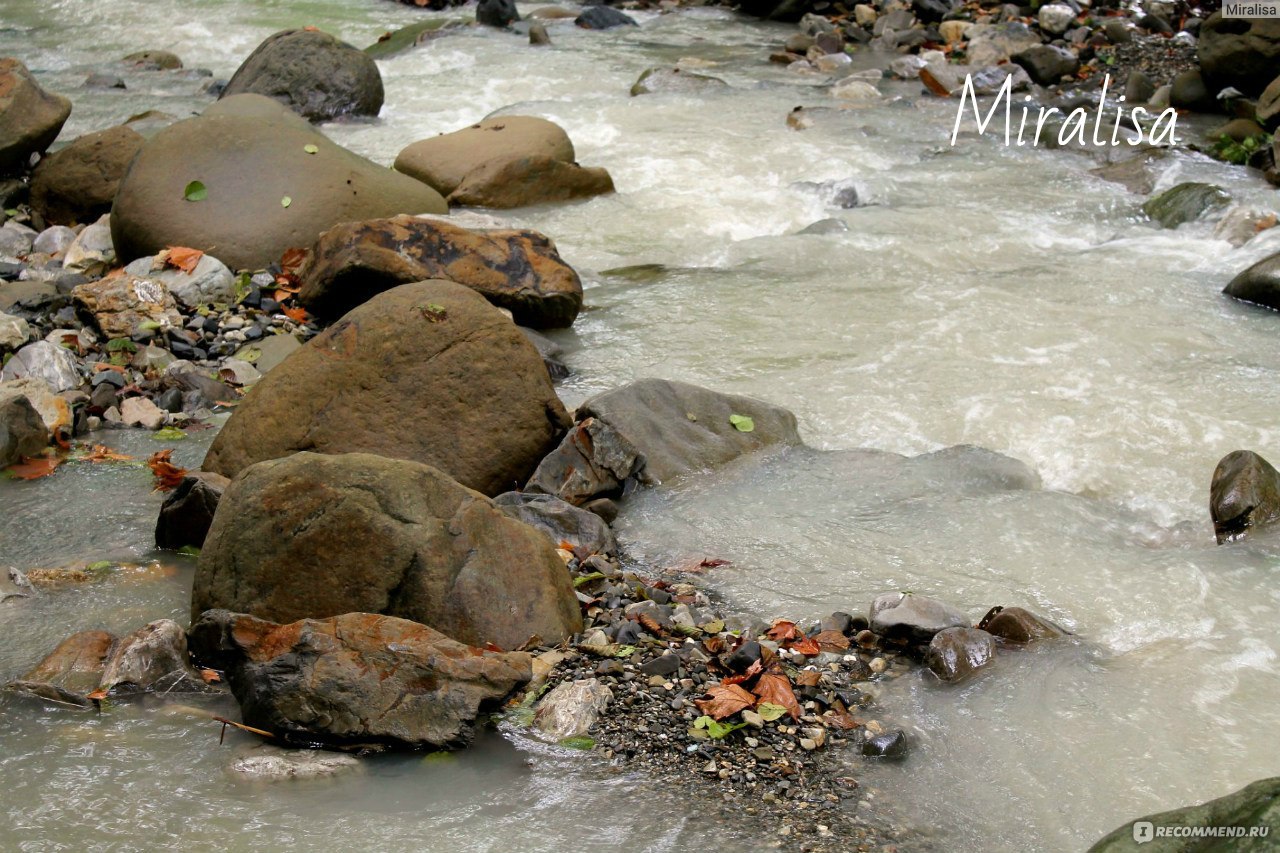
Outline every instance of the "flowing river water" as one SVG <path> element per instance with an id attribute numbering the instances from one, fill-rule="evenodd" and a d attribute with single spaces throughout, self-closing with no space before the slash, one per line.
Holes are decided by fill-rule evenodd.
<path id="1" fill-rule="evenodd" d="M 618 531 L 633 555 L 657 565 L 700 553 L 732 560 L 705 579 L 735 609 L 811 620 L 838 608 L 861 613 L 875 594 L 899 588 L 939 596 L 978 617 L 992 604 L 1028 606 L 1071 628 L 1078 640 L 1002 657 L 994 673 L 959 688 L 939 689 L 911 675 L 881 686 L 883 716 L 908 728 L 915 750 L 906 765 L 875 767 L 849 758 L 869 795 L 860 807 L 888 815 L 925 849 L 1075 851 L 1139 814 L 1221 795 L 1278 771 L 1280 543 L 1269 539 L 1216 548 L 1207 514 L 1208 478 L 1221 455 L 1240 447 L 1280 456 L 1274 413 L 1280 370 L 1276 314 L 1227 301 L 1219 292 L 1235 271 L 1280 248 L 1276 231 L 1235 250 L 1202 223 L 1162 232 L 1140 216 L 1141 197 L 1087 173 L 1097 162 L 1085 152 L 1005 147 L 989 137 L 948 142 L 957 104 L 921 96 L 918 84 L 885 83 L 886 104 L 824 116 L 803 132 L 784 123 L 792 107 L 832 105 L 820 83 L 765 62 L 792 27 L 748 22 L 720 9 L 637 15 L 642 27 L 598 34 L 552 25 L 550 49 L 500 31 L 465 31 L 380 63 L 388 99 L 377 124 L 326 126 L 335 140 L 385 164 L 409 141 L 463 126 L 500 109 L 549 117 L 569 130 L 583 164 L 608 167 L 620 192 L 581 204 L 504 213 L 500 220 L 545 231 L 585 279 L 587 309 L 572 330 L 557 334 L 575 374 L 559 388 L 568 405 L 637 377 L 662 375 L 790 406 L 809 446 L 653 490 L 630 501 Z M 233 733 L 220 748 L 215 725 L 141 703 L 92 719 L 4 698 L 0 716 L 0 771 L 7 846 L 24 849 L 305 846 L 310 849 L 686 849 L 722 845 L 721 831 L 656 781 L 619 773 L 592 758 L 496 734 L 445 763 L 406 758 L 369 762 L 357 777 L 260 789 L 231 781 L 224 766 L 253 742 Z M 63 137 L 103 128 L 151 107 L 183 116 L 206 105 L 199 78 L 128 74 L 126 92 L 83 90 L 85 75 L 136 49 L 165 48 L 225 79 L 260 39 L 285 26 L 316 25 L 360 46 L 424 13 L 383 0 L 236 2 L 8 0 L 0 7 L 0 54 L 17 56 L 76 106 Z M 144 468 L 71 465 L 43 482 L 0 484 L 0 562 L 25 568 L 109 559 L 147 560 L 156 506 Z M 192 566 L 167 556 L 161 566 L 0 609 L 0 678 L 16 677 L 74 629 L 125 630 L 162 616 L 184 619 Z M 1254 207 L 1274 209 L 1274 192 L 1255 176 L 1182 151 L 1157 163 L 1158 186 L 1208 179 Z M 682 60 L 733 85 L 714 96 L 627 96 L 643 68 Z M 1032 477 L 963 453 L 903 460 L 963 442 L 1024 462 Z M 864 205 L 838 210 L 814 183 L 852 181 Z M 207 432 L 176 446 L 178 462 L 198 463 Z M 848 231 L 798 235 L 809 223 L 834 216 Z M 110 436 L 137 456 L 156 448 L 151 438 Z"/>

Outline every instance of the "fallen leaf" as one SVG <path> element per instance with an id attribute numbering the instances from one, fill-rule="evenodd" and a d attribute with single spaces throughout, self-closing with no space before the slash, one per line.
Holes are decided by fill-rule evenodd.
<path id="1" fill-rule="evenodd" d="M 820 632 L 812 638 L 819 645 L 823 651 L 827 651 L 836 652 L 848 649 L 850 645 L 850 641 L 843 633 L 833 630 L 829 630 Z"/>
<path id="2" fill-rule="evenodd" d="M 172 464 L 170 460 L 173 449 L 166 449 L 152 454 L 147 463 L 156 478 L 156 485 L 153 491 L 167 492 L 179 486 L 187 474 L 186 469 L 180 468 Z"/>
<path id="3" fill-rule="evenodd" d="M 280 261 L 281 268 L 285 271 L 294 271 L 301 266 L 302 262 L 306 259 L 308 252 L 306 249 L 294 247 L 286 250 L 283 254 Z"/>
<path id="4" fill-rule="evenodd" d="M 638 616 L 636 621 L 650 633 L 659 637 L 665 636 L 666 634 L 661 625 L 649 614 L 641 613 Z"/>
<path id="5" fill-rule="evenodd" d="M 729 417 L 729 423 L 738 431 L 748 433 L 754 431 L 754 421 L 750 417 L 732 413 Z"/>
<path id="6" fill-rule="evenodd" d="M 288 317 L 298 323 L 305 323 L 307 319 L 307 313 L 302 307 L 282 307 L 282 312 Z"/>
<path id="7" fill-rule="evenodd" d="M 167 264 L 188 274 L 192 273 L 204 255 L 203 251 L 185 247 L 170 247 L 165 250 L 167 254 L 164 260 Z"/>
<path id="8" fill-rule="evenodd" d="M 103 445 L 91 445 L 83 456 L 78 457 L 78 460 L 93 463 L 133 461 L 133 457 L 113 450 Z"/>
<path id="9" fill-rule="evenodd" d="M 86 695 L 86 698 L 91 700 L 100 701 L 108 697 L 108 690 L 104 688 L 100 688 Z"/>
<path id="10" fill-rule="evenodd" d="M 822 673 L 812 670 L 804 670 L 797 673 L 795 680 L 795 685 L 803 687 L 815 687 L 820 684 Z"/>
<path id="11" fill-rule="evenodd" d="M 188 183 L 184 190 L 184 200 L 192 202 L 204 201 L 207 197 L 207 189 L 202 182 L 196 180 Z"/>
<path id="12" fill-rule="evenodd" d="M 926 68 L 922 68 L 917 76 L 933 94 L 942 97 L 949 97 L 951 93 L 950 89 L 943 84 Z"/>
<path id="13" fill-rule="evenodd" d="M 211 684 L 221 682 L 223 678 L 214 670 L 205 668 L 200 670 L 201 679 L 207 684 Z"/>
<path id="14" fill-rule="evenodd" d="M 778 620 L 773 625 L 765 634 L 768 638 L 777 642 L 783 642 L 789 640 L 802 638 L 804 636 L 795 623 L 785 620 Z"/>
<path id="15" fill-rule="evenodd" d="M 754 695 L 764 702 L 782 706 L 794 720 L 801 716 L 802 711 L 792 689 L 791 683 L 787 676 L 779 670 L 775 668 L 761 674 L 757 680 L 753 690 Z"/>
<path id="16" fill-rule="evenodd" d="M 281 200 L 281 205 L 283 208 L 287 208 L 291 206 L 292 200 L 290 196 L 284 196 Z"/>
<path id="17" fill-rule="evenodd" d="M 48 476 L 62 463 L 63 458 L 55 456 L 42 456 L 38 457 L 23 457 L 21 461 L 10 465 L 6 470 L 13 478 L 21 480 L 33 480 Z"/>
<path id="18" fill-rule="evenodd" d="M 762 702 L 757 705 L 756 712 L 767 722 L 775 721 L 786 714 L 786 709 L 782 706 L 767 702 Z"/>
<path id="19" fill-rule="evenodd" d="M 703 641 L 703 645 L 707 652 L 714 655 L 724 651 L 726 647 L 725 639 L 717 635 L 706 637 Z"/>
<path id="20" fill-rule="evenodd" d="M 695 720 L 693 730 L 704 730 L 711 739 L 722 739 L 732 732 L 745 727 L 747 723 L 726 724 L 718 722 L 709 716 L 704 715 L 699 717 Z"/>
<path id="21" fill-rule="evenodd" d="M 709 688 L 706 695 L 711 698 L 695 700 L 695 704 L 703 713 L 711 716 L 716 720 L 721 720 L 755 704 L 755 697 L 738 685 L 720 683 Z"/>
<path id="22" fill-rule="evenodd" d="M 821 647 L 814 639 L 806 637 L 792 643 L 788 647 L 793 651 L 808 656 L 815 656 L 821 653 Z"/>
<path id="23" fill-rule="evenodd" d="M 862 723 L 852 716 L 842 702 L 837 701 L 829 712 L 823 715 L 822 720 L 827 726 L 849 731 L 862 725 Z"/>
<path id="24" fill-rule="evenodd" d="M 314 154 L 318 153 L 318 147 L 313 144 L 308 144 L 304 146 L 304 151 L 308 154 Z"/>

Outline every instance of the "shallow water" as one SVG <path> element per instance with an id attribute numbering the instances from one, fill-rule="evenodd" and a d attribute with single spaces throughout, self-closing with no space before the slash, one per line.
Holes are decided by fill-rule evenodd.
<path id="1" fill-rule="evenodd" d="M 1128 817 L 1223 793 L 1277 770 L 1272 742 L 1278 705 L 1276 543 L 1214 547 L 1205 504 L 1213 464 L 1237 446 L 1275 454 L 1274 402 L 1280 371 L 1273 314 L 1233 303 L 1218 293 L 1233 273 L 1280 248 L 1280 233 L 1266 232 L 1241 250 L 1214 238 L 1207 223 L 1162 232 L 1140 218 L 1141 196 L 1087 174 L 1096 161 L 1081 152 L 1008 148 L 970 136 L 948 146 L 956 105 L 921 97 L 914 84 L 883 83 L 890 104 L 824 116 L 802 133 L 784 124 L 792 107 L 831 105 L 819 83 L 764 62 L 789 27 L 745 23 L 720 10 L 639 16 L 640 30 L 594 34 L 551 24 L 552 48 L 530 49 L 519 35 L 467 31 L 381 63 L 388 99 L 378 123 L 327 126 L 332 137 L 385 164 L 407 143 L 504 109 L 553 118 L 571 132 L 581 163 L 608 167 L 620 193 L 581 204 L 500 214 L 502 220 L 544 230 L 586 280 L 588 307 L 572 331 L 558 333 L 575 374 L 560 390 L 569 404 L 638 376 L 668 376 L 767 399 L 794 409 L 807 442 L 827 452 L 866 447 L 911 456 L 966 442 L 1008 454 L 1035 471 L 1045 488 L 1019 488 L 943 464 L 903 463 L 861 453 L 795 453 L 664 488 L 635 501 L 620 532 L 636 553 L 658 561 L 704 551 L 735 563 L 707 577 L 736 607 L 811 619 L 837 608 L 860 611 L 877 592 L 906 588 L 947 598 L 977 617 L 993 604 L 1030 606 L 1074 630 L 1079 642 L 1003 659 L 997 672 L 959 690 L 935 690 L 909 676 L 884 688 L 885 718 L 904 721 L 917 741 L 906 768 L 862 768 L 877 798 L 944 849 L 1079 849 Z M 203 841 L 246 847 L 259 829 L 320 846 L 376 836 L 384 846 L 546 849 L 592 836 L 600 808 L 650 849 L 684 849 L 693 838 L 648 825 L 641 804 L 655 789 L 615 779 L 589 761 L 502 740 L 457 762 L 490 782 L 457 797 L 451 776 L 418 776 L 416 763 L 378 765 L 358 781 L 249 794 L 227 782 L 201 726 L 173 722 L 162 737 L 146 714 L 128 712 L 89 731 L 121 738 L 111 770 L 66 746 L 82 723 L 48 711 L 32 724 L 9 712 L 0 731 L 1 778 L 32 793 L 5 803 L 12 821 L 70 845 L 108 827 L 123 847 L 153 845 L 198 804 Z M 126 74 L 126 93 L 79 90 L 83 77 L 133 49 L 167 48 L 224 79 L 260 40 L 280 27 L 316 24 L 360 46 L 422 15 L 392 2 L 151 3 L 8 0 L 0 14 L 0 52 L 16 55 L 76 102 L 68 133 L 90 132 L 152 107 L 183 115 L 206 105 L 199 77 Z M 146 554 L 156 501 L 132 472 L 63 472 L 41 484 L 0 484 L 5 521 L 0 558 L 20 566 Z M 0 616 L 24 637 L 0 657 L 0 676 L 20 672 L 71 629 L 183 614 L 188 567 L 167 580 L 46 598 Z M 1212 180 L 1252 206 L 1275 209 L 1274 192 L 1255 176 L 1182 152 L 1156 165 L 1161 190 L 1183 180 Z M 716 97 L 626 96 L 644 67 L 686 59 L 735 86 Z M 56 820 L 77 783 L 110 777 L 112 802 L 129 815 L 150 808 L 155 822 L 115 821 L 73 798 L 74 823 Z M 834 210 L 806 182 L 853 180 L 866 206 Z M 828 216 L 847 222 L 847 233 L 797 236 L 798 230 Z M 554 809 L 556 836 L 539 837 L 524 823 Z M 415 821 L 401 818 L 415 797 L 440 806 Z M 530 776 L 510 782 L 511 768 L 528 759 Z"/>

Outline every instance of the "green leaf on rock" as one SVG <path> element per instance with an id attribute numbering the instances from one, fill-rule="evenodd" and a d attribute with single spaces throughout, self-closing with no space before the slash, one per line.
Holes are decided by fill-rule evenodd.
<path id="1" fill-rule="evenodd" d="M 169 426 L 161 429 L 153 433 L 151 437 L 156 440 L 169 441 L 175 441 L 187 438 L 187 434 L 182 430 L 176 427 Z"/>
<path id="2" fill-rule="evenodd" d="M 606 577 L 603 573 L 597 571 L 584 575 L 578 577 L 574 579 L 573 584 L 575 589 L 580 587 L 592 581 Z"/>
<path id="3" fill-rule="evenodd" d="M 750 417 L 732 413 L 729 417 L 729 423 L 741 432 L 752 432 L 754 429 L 754 421 Z"/>
<path id="4" fill-rule="evenodd" d="M 161 325 L 158 321 L 144 321 L 138 324 L 138 328 L 142 330 L 155 331 L 160 329 Z"/>
<path id="5" fill-rule="evenodd" d="M 254 348 L 248 348 L 237 353 L 236 357 L 253 365 L 262 355 L 261 350 Z"/>
<path id="6" fill-rule="evenodd" d="M 595 747 L 595 740 L 588 736 L 575 736 L 565 738 L 559 741 L 559 745 L 573 749 L 589 751 Z"/>
<path id="7" fill-rule="evenodd" d="M 112 561 L 102 560 L 103 561 L 98 561 L 86 566 L 86 571 L 91 572 L 101 572 L 110 569 L 115 565 Z"/>
<path id="8" fill-rule="evenodd" d="M 730 724 L 718 722 L 709 716 L 704 715 L 697 718 L 694 722 L 694 728 L 705 730 L 711 739 L 722 739 L 734 731 L 745 727 L 747 722 Z"/>
<path id="9" fill-rule="evenodd" d="M 308 154 L 315 155 L 318 151 L 318 147 L 313 144 L 306 144 L 303 150 Z"/>
<path id="10" fill-rule="evenodd" d="M 184 199 L 193 202 L 204 201 L 207 197 L 207 190 L 204 184 L 197 180 L 188 183 L 185 188 L 184 193 Z"/>
<path id="11" fill-rule="evenodd" d="M 292 201 L 291 196 L 284 196 L 281 200 L 281 205 L 283 208 L 287 208 L 291 205 Z"/>
<path id="12" fill-rule="evenodd" d="M 637 652 L 637 647 L 632 645 L 620 645 L 613 654 L 614 657 L 619 658 L 625 658 L 629 657 Z"/>
<path id="13" fill-rule="evenodd" d="M 763 702 L 757 706 L 756 711 L 767 723 L 778 719 L 787 713 L 787 709 L 782 706 L 773 703 Z"/>
<path id="14" fill-rule="evenodd" d="M 6 215 L 11 218 L 19 216 L 20 211 L 16 209 L 6 209 L 5 212 Z"/>
<path id="15" fill-rule="evenodd" d="M 178 553 L 188 556 L 198 557 L 201 552 L 201 548 L 193 545 L 185 545 L 178 549 Z"/>

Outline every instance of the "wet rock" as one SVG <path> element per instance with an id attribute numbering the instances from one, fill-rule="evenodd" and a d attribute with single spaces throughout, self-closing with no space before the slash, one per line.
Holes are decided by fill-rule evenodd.
<path id="1" fill-rule="evenodd" d="M 125 81 L 117 75 L 99 72 L 88 75 L 83 84 L 85 88 L 96 89 L 116 89 L 123 90 L 127 88 Z"/>
<path id="2" fill-rule="evenodd" d="M 231 477 L 252 463 L 306 449 L 328 453 L 365 452 L 420 461 L 436 466 L 465 485 L 493 496 L 521 483 L 558 440 L 569 421 L 535 348 L 503 314 L 470 289 L 449 282 L 421 282 L 397 287 L 371 299 L 306 344 L 251 389 L 213 443 L 202 467 Z"/>
<path id="3" fill-rule="evenodd" d="M 83 229 L 72 244 L 67 249 L 63 259 L 63 266 L 65 270 L 84 274 L 88 276 L 97 276 L 105 274 L 115 263 L 117 257 L 108 218 L 105 214 L 96 222 Z"/>
<path id="4" fill-rule="evenodd" d="M 571 19 L 576 17 L 578 13 L 562 6 L 548 6 L 536 8 L 527 16 L 532 19 L 553 20 Z"/>
<path id="5" fill-rule="evenodd" d="M 11 566 L 0 569 L 0 605 L 11 599 L 19 599 L 31 597 L 35 592 L 34 587 L 22 572 Z"/>
<path id="6" fill-rule="evenodd" d="M 1241 853 L 1261 853 L 1274 848 L 1277 835 L 1280 831 L 1280 776 L 1255 782 L 1226 796 L 1199 804 L 1150 815 L 1124 824 L 1089 848 L 1089 853 L 1178 853 L 1183 851 L 1223 849 Z M 1224 836 L 1216 840 L 1199 841 L 1195 829 L 1204 827 L 1268 828 L 1267 836 L 1258 838 L 1234 838 Z M 1159 838 L 1139 837 L 1140 822 L 1165 829 L 1171 834 Z"/>
<path id="7" fill-rule="evenodd" d="M 19 679 L 7 684 L 5 688 L 56 702 L 88 708 L 91 704 L 86 695 L 99 687 L 108 657 L 117 638 L 106 631 L 92 630 L 75 634 L 63 641 L 38 664 Z"/>
<path id="8" fill-rule="evenodd" d="M 1155 94 L 1156 86 L 1146 74 L 1139 70 L 1134 70 L 1128 76 L 1124 91 L 1125 100 L 1130 104 L 1147 104 Z"/>
<path id="9" fill-rule="evenodd" d="M 616 492 L 629 477 L 647 484 L 661 483 L 690 472 L 716 467 L 740 456 L 775 444 L 792 445 L 801 443 L 792 412 L 752 398 L 723 394 L 684 383 L 657 379 L 644 379 L 589 399 L 576 410 L 578 422 L 557 448 L 541 461 L 525 489 L 555 495 L 575 504 Z"/>
<path id="10" fill-rule="evenodd" d="M 28 378 L 40 380 L 54 393 L 75 389 L 79 387 L 82 381 L 74 357 L 68 350 L 46 341 L 38 341 L 20 348 L 0 371 L 0 382 Z"/>
<path id="11" fill-rule="evenodd" d="M 1280 473 L 1262 457 L 1253 451 L 1237 450 L 1226 455 L 1215 468 L 1210 487 L 1210 511 L 1218 544 L 1245 538 L 1255 530 L 1270 526 L 1280 519 Z"/>
<path id="12" fill-rule="evenodd" d="M 375 61 L 363 52 L 329 34 L 309 28 L 304 30 L 285 30 L 268 37 L 239 67 L 222 92 L 222 98 L 243 94 L 259 94 L 275 99 L 310 121 L 321 122 L 348 115 L 377 116 L 384 101 L 383 83 Z"/>
<path id="13" fill-rule="evenodd" d="M 144 50 L 129 54 L 121 59 L 122 62 L 139 70 L 177 70 L 183 67 L 182 60 L 176 55 L 171 52 L 162 50 Z"/>
<path id="14" fill-rule="evenodd" d="M 138 258 L 125 267 L 126 274 L 145 278 L 162 283 L 178 305 L 190 310 L 213 304 L 229 305 L 235 301 L 236 285 L 234 275 L 219 259 L 205 253 L 189 273 L 162 263 L 156 268 L 155 259 L 151 257 Z"/>
<path id="15" fill-rule="evenodd" d="M 38 412 L 25 395 L 13 389 L 0 386 L 0 468 L 6 467 L 26 457 L 36 456 L 49 445 L 50 434 Z"/>
<path id="16" fill-rule="evenodd" d="M 951 13 L 957 4 L 956 0 L 911 0 L 910 7 L 912 11 L 921 22 L 927 23 L 938 23 L 947 15 Z"/>
<path id="17" fill-rule="evenodd" d="M 615 9 L 602 5 L 593 5 L 585 8 L 574 20 L 575 25 L 583 29 L 596 30 L 603 30 L 615 28 L 621 26 L 639 26 L 634 19 Z"/>
<path id="18" fill-rule="evenodd" d="M 144 143 L 144 138 L 128 126 L 120 126 L 79 137 L 64 148 L 42 159 L 32 174 L 30 194 L 31 206 L 51 224 L 69 225 L 94 220 L 109 212 L 120 182 L 130 163 Z"/>
<path id="19" fill-rule="evenodd" d="M 678 655 L 668 652 L 646 662 L 640 666 L 640 672 L 646 675 L 667 677 L 675 674 L 680 669 L 681 661 Z"/>
<path id="20" fill-rule="evenodd" d="M 1235 276 L 1224 289 L 1222 293 L 1237 299 L 1275 309 L 1280 311 L 1280 252 L 1259 261 Z"/>
<path id="21" fill-rule="evenodd" d="M 632 96 L 657 93 L 694 95 L 702 95 L 729 90 L 729 85 L 719 78 L 683 71 L 677 67 L 652 67 L 644 71 L 629 91 Z"/>
<path id="22" fill-rule="evenodd" d="M 566 566 L 544 534 L 505 515 L 483 496 L 464 488 L 431 466 L 363 454 L 326 455 L 303 453 L 253 466 L 234 480 L 224 493 L 202 551 L 193 589 L 193 617 L 210 608 L 225 608 L 282 621 L 355 612 L 384 613 L 421 622 L 468 643 L 518 648 L 535 635 L 553 645 L 580 629 L 581 622 Z"/>
<path id="23" fill-rule="evenodd" d="M 1019 607 L 1004 607 L 998 609 L 998 613 L 986 619 L 981 627 L 994 637 L 1007 643 L 1024 644 L 1060 637 L 1067 633 L 1064 629 L 1050 621 Z"/>
<path id="24" fill-rule="evenodd" d="M 395 161 L 395 170 L 424 182 L 443 195 L 451 194 L 471 171 L 491 161 L 509 162 L 527 157 L 546 157 L 571 163 L 575 160 L 574 148 L 566 132 L 553 122 L 538 117 L 524 116 L 499 116 L 489 118 L 461 130 L 414 142 L 400 152 Z"/>
<path id="25" fill-rule="evenodd" d="M 1132 39 L 1132 34 L 1129 26 L 1124 19 L 1116 18 L 1110 18 L 1103 25 L 1103 32 L 1110 43 L 1115 44 L 1124 44 L 1129 43 Z"/>
<path id="26" fill-rule="evenodd" d="M 307 749 L 286 750 L 267 746 L 258 746 L 251 754 L 238 757 L 228 766 L 228 773 L 237 778 L 254 782 L 277 782 L 326 778 L 361 769 L 360 759 L 351 755 Z"/>
<path id="27" fill-rule="evenodd" d="M 834 97 L 849 104 L 860 105 L 865 105 L 877 103 L 882 100 L 882 95 L 876 87 L 865 80 L 849 78 L 841 81 L 831 87 L 830 94 Z"/>
<path id="28" fill-rule="evenodd" d="M 869 757 L 893 760 L 900 760 L 905 758 L 909 750 L 908 743 L 905 733 L 901 730 L 896 730 L 866 737 L 862 746 L 862 754 Z"/>
<path id="29" fill-rule="evenodd" d="M 1265 231 L 1276 226 L 1277 218 L 1274 211 L 1237 205 L 1233 205 L 1223 215 L 1214 227 L 1213 236 L 1229 243 L 1236 248 L 1243 246 Z"/>
<path id="30" fill-rule="evenodd" d="M 449 203 L 464 206 L 506 209 L 583 199 L 614 192 L 613 181 L 606 169 L 598 167 L 585 167 L 544 156 L 531 156 L 509 161 L 491 160 L 471 171 L 448 197 Z M 589 7 L 593 9 L 608 7 Z"/>
<path id="31" fill-rule="evenodd" d="M 47 92 L 39 85 L 22 62 L 13 58 L 0 58 L 0 173 L 14 171 L 26 166 L 32 154 L 43 152 L 56 138 L 71 111 L 71 102 L 65 97 Z"/>
<path id="32" fill-rule="evenodd" d="M 1198 70 L 1190 69 L 1179 74 L 1173 78 L 1169 95 L 1170 104 L 1174 107 L 1202 112 L 1219 112 L 1218 101 Z"/>
<path id="33" fill-rule="evenodd" d="M 538 232 L 526 230 L 471 230 L 440 220 L 402 216 L 386 219 L 345 223 L 322 234 L 299 273 L 302 285 L 298 298 L 309 311 L 323 318 L 336 318 L 380 292 L 400 284 L 431 279 L 452 281 L 475 290 L 496 306 L 510 310 L 517 324 L 539 328 L 571 326 L 582 304 L 582 285 L 577 273 L 561 259 L 552 241 Z"/>
<path id="34" fill-rule="evenodd" d="M 176 489 L 167 495 L 159 513 L 155 534 L 157 548 L 175 550 L 189 546 L 199 548 L 203 546 L 220 500 L 229 482 L 224 476 L 207 472 L 189 472 Z"/>
<path id="35" fill-rule="evenodd" d="M 1062 4 L 1054 3 L 1039 7 L 1037 21 L 1042 31 L 1058 37 L 1067 32 L 1075 22 L 1076 14 L 1072 7 Z"/>
<path id="36" fill-rule="evenodd" d="M 52 256 L 62 255 L 74 242 L 77 235 L 74 230 L 66 226 L 55 225 L 44 230 L 36 237 L 32 245 L 32 251 Z"/>
<path id="37" fill-rule="evenodd" d="M 116 248 L 123 262 L 155 254 L 169 245 L 206 250 L 232 269 L 259 269 L 277 261 L 288 248 L 309 246 L 324 231 L 339 223 L 409 213 L 446 213 L 448 207 L 439 195 L 419 182 L 367 160 L 335 144 L 278 103 L 257 95 L 241 95 L 219 101 L 201 116 L 172 124 L 149 139 L 123 180 L 112 211 L 111 226 Z M 186 201 L 187 186 L 198 179 L 208 193 L 203 201 Z"/>
<path id="38" fill-rule="evenodd" d="M 385 33 L 373 44 L 364 49 L 365 54 L 375 59 L 386 59 L 423 44 L 448 32 L 460 29 L 461 25 L 460 21 L 447 19 L 433 19 L 419 22 Z"/>
<path id="39" fill-rule="evenodd" d="M 993 662 L 995 649 L 994 638 L 987 631 L 968 627 L 951 627 L 938 632 L 931 640 L 925 656 L 925 664 L 940 680 L 947 682 L 956 682 L 964 680 Z"/>
<path id="40" fill-rule="evenodd" d="M 617 545 L 612 532 L 607 523 L 597 514 L 575 506 L 551 495 L 516 492 L 508 492 L 494 497 L 494 504 L 511 517 L 545 533 L 552 544 L 558 547 L 561 542 L 570 542 L 575 552 L 588 556 L 593 554 L 612 555 L 617 552 Z"/>
<path id="41" fill-rule="evenodd" d="M 72 300 L 79 313 L 108 339 L 132 337 L 148 328 L 161 330 L 182 327 L 183 321 L 174 299 L 164 284 L 155 279 L 126 274 L 82 284 L 72 290 Z"/>
<path id="42" fill-rule="evenodd" d="M 1062 78 L 1074 75 L 1079 66 L 1079 61 L 1076 55 L 1069 50 L 1053 45 L 1036 45 L 1012 56 L 1012 61 L 1025 69 L 1032 80 L 1039 85 L 1046 86 L 1057 84 Z"/>
<path id="43" fill-rule="evenodd" d="M 1232 86 L 1249 96 L 1257 95 L 1280 71 L 1280 20 L 1253 18 L 1224 18 L 1220 12 L 1215 12 L 1201 26 L 1197 46 L 1197 56 L 1204 78 L 1217 88 Z"/>
<path id="44" fill-rule="evenodd" d="M 0 313 L 0 352 L 17 350 L 29 341 L 31 336 L 31 328 L 25 319 L 7 314 Z"/>
<path id="45" fill-rule="evenodd" d="M 529 26 L 529 44 L 536 46 L 550 45 L 551 41 L 545 26 L 541 23 L 535 22 Z"/>
<path id="46" fill-rule="evenodd" d="M 542 698 L 537 705 L 533 722 L 533 727 L 555 741 L 571 737 L 585 736 L 614 698 L 614 693 L 597 679 L 584 679 L 576 681 L 561 683 Z"/>
<path id="47" fill-rule="evenodd" d="M 199 686 L 203 683 L 188 661 L 186 633 L 174 620 L 162 619 L 151 623 L 121 638 L 113 646 L 105 662 L 98 688 L 114 695 L 124 695 L 160 689 L 170 690 L 184 682 L 189 686 Z"/>
<path id="48" fill-rule="evenodd" d="M 426 626 L 398 618 L 362 613 L 282 624 L 217 610 L 206 613 L 191 627 L 191 644 L 198 659 L 225 670 L 246 724 L 274 732 L 284 743 L 342 748 L 375 745 L 411 749 L 460 747 L 472 740 L 474 720 L 482 708 L 493 706 L 531 677 L 530 655 L 520 652 L 496 653 L 466 646 Z"/>
<path id="49" fill-rule="evenodd" d="M 1221 188 L 1214 185 L 1196 182 L 1186 182 L 1177 185 L 1144 203 L 1142 207 L 1143 212 L 1166 228 L 1175 228 L 1184 223 L 1193 221 L 1212 211 L 1226 206 L 1231 200 L 1231 196 Z"/>
<path id="50" fill-rule="evenodd" d="M 909 593 L 887 593 L 877 597 L 873 602 L 870 609 L 871 630 L 876 634 L 892 639 L 905 639 L 918 643 L 928 643 L 939 632 L 952 627 L 969 627 L 970 621 L 964 613 L 949 605 L 934 599 Z"/>
<path id="51" fill-rule="evenodd" d="M 483 25 L 499 28 L 507 28 L 509 24 L 521 20 L 514 1 L 515 0 L 480 0 L 476 8 L 476 21 Z"/>

